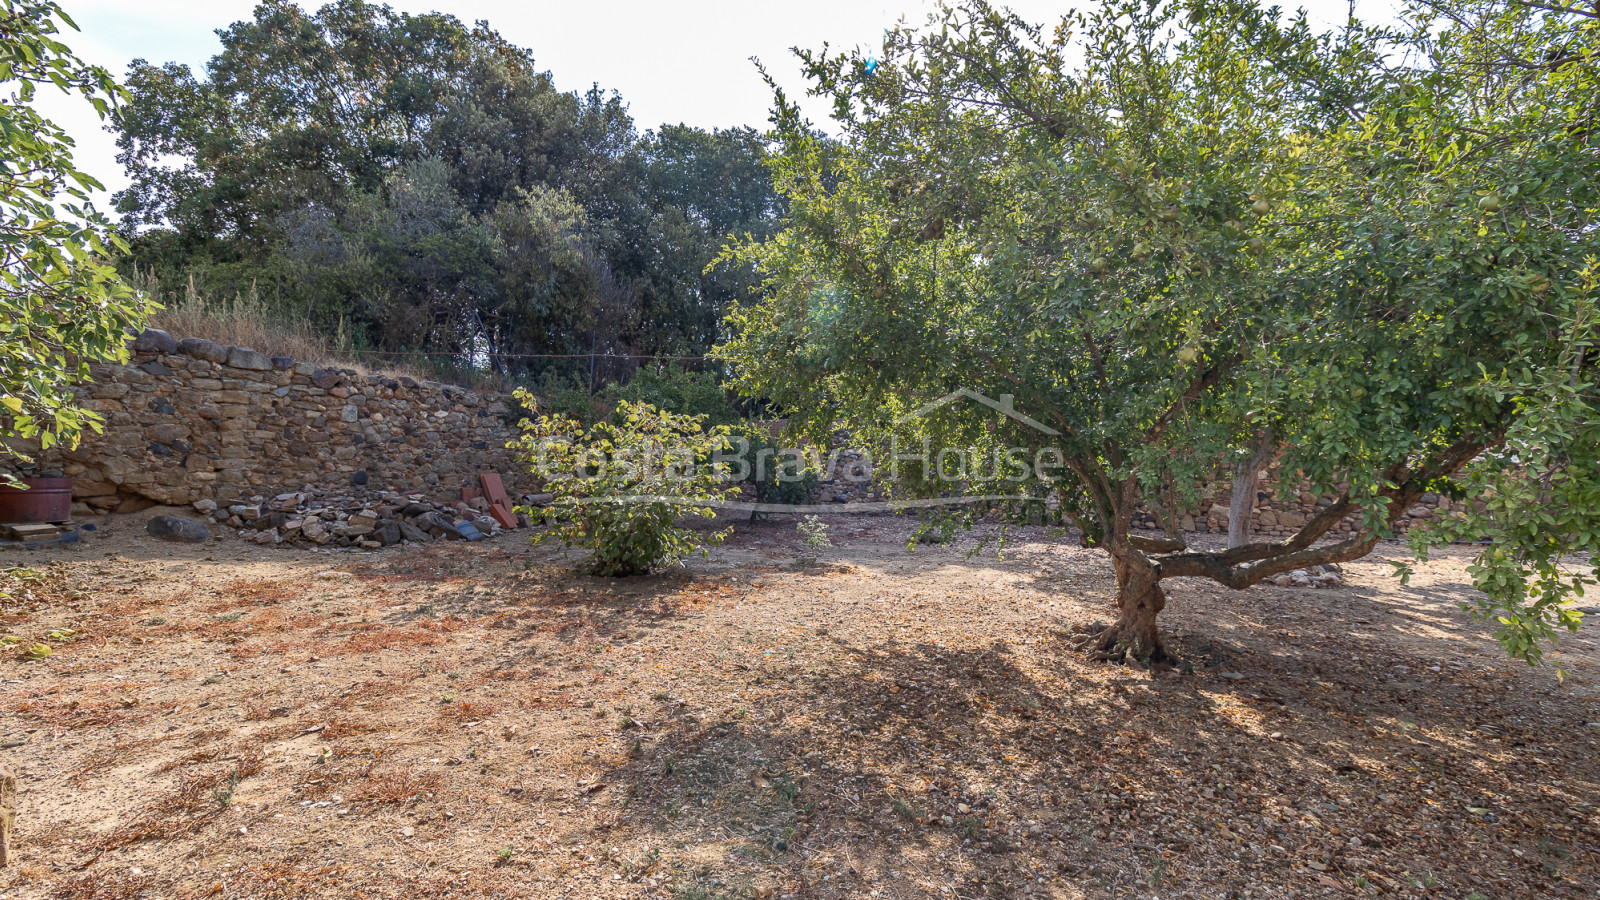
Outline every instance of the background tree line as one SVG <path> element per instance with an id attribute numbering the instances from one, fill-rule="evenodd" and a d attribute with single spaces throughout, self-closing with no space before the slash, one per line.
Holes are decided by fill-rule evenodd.
<path id="1" fill-rule="evenodd" d="M 752 128 L 708 131 L 681 125 L 639 133 L 621 97 L 600 91 L 562 92 L 529 55 L 481 22 L 471 27 L 444 13 L 411 15 L 356 0 L 337 0 L 312 14 L 284 0 L 268 0 L 252 18 L 219 32 L 223 48 L 198 75 L 183 64 L 134 61 L 125 79 L 130 98 L 115 117 L 121 161 L 133 183 L 114 198 L 131 251 L 120 265 L 144 281 L 218 298 L 252 293 L 277 314 L 340 335 L 344 345 L 393 355 L 425 353 L 435 366 L 487 368 L 512 377 L 589 376 L 592 352 L 600 381 L 626 376 L 632 355 L 700 356 L 719 338 L 719 321 L 733 299 L 756 282 L 751 265 L 708 267 L 731 234 L 761 239 L 775 232 L 781 206 L 764 165 L 764 137 Z M 574 357 L 536 360 L 518 354 Z"/>

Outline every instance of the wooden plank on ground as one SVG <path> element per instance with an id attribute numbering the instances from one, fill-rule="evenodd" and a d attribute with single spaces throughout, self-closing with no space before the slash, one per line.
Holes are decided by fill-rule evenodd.
<path id="1" fill-rule="evenodd" d="M 51 524 L 5 524 L 0 526 L 0 535 L 12 540 L 28 542 L 52 540 L 59 536 L 61 530 L 58 526 Z"/>

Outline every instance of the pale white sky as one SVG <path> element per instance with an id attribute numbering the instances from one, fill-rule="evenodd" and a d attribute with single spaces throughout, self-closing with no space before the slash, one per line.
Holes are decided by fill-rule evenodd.
<path id="1" fill-rule="evenodd" d="M 487 0 L 391 0 L 389 5 L 406 12 L 445 11 L 468 23 L 483 19 L 512 42 L 531 49 L 538 67 L 550 70 L 561 90 L 583 90 L 593 83 L 622 94 L 640 130 L 680 122 L 700 127 L 765 126 L 771 98 L 750 59 L 757 56 L 794 98 L 802 95 L 804 85 L 789 48 L 878 46 L 883 32 L 902 17 L 919 24 L 933 6 L 931 0 L 816 0 L 782 3 L 745 0 L 530 0 L 514 4 Z M 105 66 L 120 78 L 134 58 L 184 62 L 202 77 L 205 63 L 221 47 L 214 31 L 252 15 L 254 0 L 64 0 L 63 6 L 83 30 L 63 37 L 85 60 Z M 81 100 L 63 98 L 51 88 L 38 93 L 40 110 L 68 129 L 78 143 L 77 163 L 114 191 L 128 183 L 115 159 L 115 142 Z M 1057 0 L 1012 0 L 1009 6 L 1031 21 L 1055 23 L 1071 5 Z M 1284 6 L 1305 5 L 1315 20 L 1330 25 L 1344 23 L 1349 0 L 1289 0 Z M 1387 19 L 1396 0 L 1357 0 L 1358 16 Z M 826 107 L 817 103 L 802 104 L 814 121 L 826 120 Z M 314 9 L 322 3 L 311 0 L 300 5 Z"/>

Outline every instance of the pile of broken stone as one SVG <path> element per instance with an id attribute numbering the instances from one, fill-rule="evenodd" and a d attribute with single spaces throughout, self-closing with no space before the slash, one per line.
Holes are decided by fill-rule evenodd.
<path id="1" fill-rule="evenodd" d="M 329 490 L 305 484 L 300 491 L 281 493 L 272 497 L 254 496 L 223 505 L 208 499 L 195 502 L 192 507 L 226 527 L 237 529 L 240 536 L 262 545 L 291 544 L 375 549 L 405 542 L 419 544 L 441 539 L 476 541 L 501 534 L 505 529 L 488 513 L 488 503 L 480 497 L 471 500 L 442 503 L 428 500 L 425 495 L 358 489 Z M 549 494 L 531 494 L 517 499 L 521 506 L 543 506 L 552 500 Z M 517 514 L 517 527 L 528 526 L 526 515 Z"/>
<path id="2" fill-rule="evenodd" d="M 1344 584 L 1341 567 L 1336 562 L 1278 574 L 1267 579 L 1268 583 L 1282 587 L 1338 587 Z"/>

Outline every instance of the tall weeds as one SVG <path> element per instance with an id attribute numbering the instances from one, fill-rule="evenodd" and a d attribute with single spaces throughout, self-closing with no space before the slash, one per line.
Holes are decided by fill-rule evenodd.
<path id="1" fill-rule="evenodd" d="M 174 287 L 152 273 L 136 272 L 129 281 L 164 307 L 152 317 L 151 325 L 179 338 L 190 337 L 203 338 L 227 346 L 248 347 L 270 356 L 284 356 L 320 365 L 343 364 L 351 355 L 340 334 L 330 335 L 317 332 L 306 322 L 275 314 L 260 297 L 253 285 L 249 293 L 239 293 L 231 297 L 204 294 L 197 289 L 192 276 Z"/>
<path id="2" fill-rule="evenodd" d="M 197 337 L 223 345 L 251 348 L 269 356 L 282 356 L 316 365 L 350 368 L 361 373 L 446 381 L 483 389 L 498 389 L 500 379 L 453 371 L 433 371 L 430 367 L 381 361 L 355 348 L 342 323 L 331 334 L 317 330 L 309 322 L 276 312 L 253 288 L 230 297 L 205 293 L 197 288 L 192 275 L 175 286 L 150 272 L 135 271 L 128 280 L 136 288 L 144 291 L 164 307 L 152 317 L 150 324 L 178 338 Z"/>

